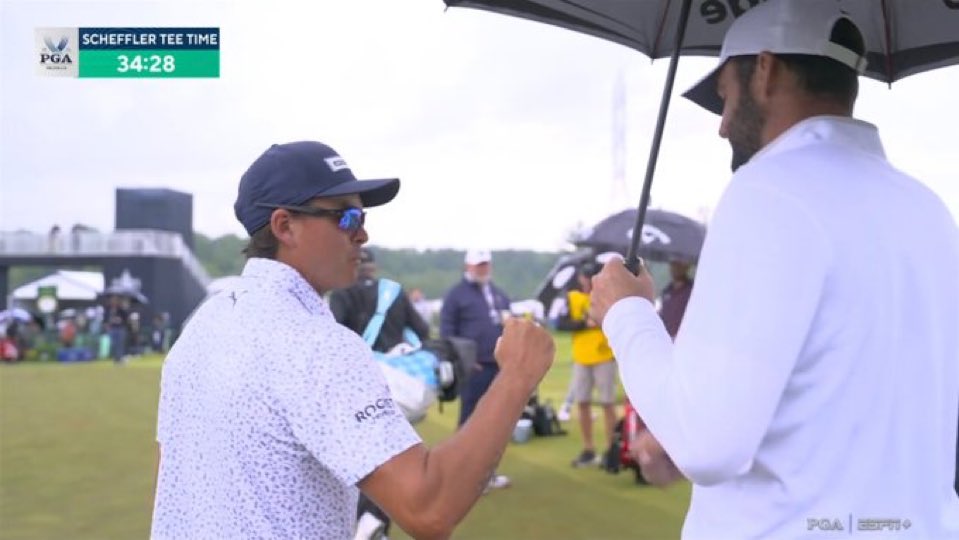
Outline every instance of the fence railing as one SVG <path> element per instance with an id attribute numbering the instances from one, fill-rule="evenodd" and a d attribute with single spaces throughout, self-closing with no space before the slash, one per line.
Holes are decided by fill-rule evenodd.
<path id="1" fill-rule="evenodd" d="M 71 232 L 47 235 L 25 232 L 0 232 L 0 256 L 44 256 L 69 258 L 74 257 L 122 256 L 141 256 L 166 257 L 180 259 L 191 274 L 205 287 L 210 281 L 209 276 L 180 234 L 166 231 L 150 230 L 123 230 L 108 233 L 96 232 Z"/>

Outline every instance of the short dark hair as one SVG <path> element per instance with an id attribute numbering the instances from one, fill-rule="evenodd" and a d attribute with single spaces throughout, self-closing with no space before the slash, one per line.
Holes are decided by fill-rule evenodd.
<path id="1" fill-rule="evenodd" d="M 278 252 L 279 242 L 273 233 L 269 223 L 255 231 L 251 236 L 246 246 L 241 252 L 248 258 L 263 258 L 275 260 Z"/>
<path id="2" fill-rule="evenodd" d="M 833 59 L 820 56 L 800 54 L 776 54 L 775 56 L 796 74 L 800 87 L 808 93 L 829 99 L 851 108 L 858 95 L 858 73 L 853 69 Z M 864 54 L 865 48 L 863 37 L 857 27 L 848 18 L 841 18 L 835 23 L 830 37 L 831 41 L 860 55 Z M 755 69 L 756 55 L 735 57 L 740 85 L 748 85 Z"/>

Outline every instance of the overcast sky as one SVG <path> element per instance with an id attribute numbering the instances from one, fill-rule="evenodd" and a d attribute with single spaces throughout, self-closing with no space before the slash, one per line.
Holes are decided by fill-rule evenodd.
<path id="1" fill-rule="evenodd" d="M 238 179 L 251 162 L 272 143 L 308 139 L 322 140 L 337 149 L 361 178 L 401 177 L 402 189 L 394 203 L 370 212 L 368 226 L 373 244 L 392 247 L 469 247 L 558 249 L 576 223 L 589 223 L 637 203 L 667 63 L 653 62 L 631 49 L 549 26 L 475 10 L 445 9 L 441 0 L 321 0 L 300 3 L 274 2 L 2 1 L 0 23 L 0 230 L 27 229 L 45 233 L 55 223 L 66 228 L 77 222 L 112 230 L 115 187 L 166 187 L 194 194 L 194 229 L 208 235 L 245 234 L 231 212 Z M 62 79 L 36 75 L 35 27 L 212 26 L 221 27 L 221 77 L 217 79 L 132 80 Z M 959 66 L 898 81 L 892 88 L 864 80 L 856 116 L 878 124 L 891 160 L 932 187 L 959 217 L 959 159 L 957 153 Z M 653 206 L 699 218 L 715 205 L 728 180 L 729 145 L 716 135 L 719 119 L 681 98 L 674 98 L 653 190 Z M 627 194 L 616 195 L 613 180 L 613 95 L 617 77 L 626 81 Z M 677 91 L 683 90 L 713 66 L 715 59 L 683 58 L 677 79 Z"/>

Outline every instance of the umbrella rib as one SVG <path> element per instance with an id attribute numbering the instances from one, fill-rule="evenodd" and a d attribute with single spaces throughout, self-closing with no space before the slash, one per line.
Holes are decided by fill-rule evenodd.
<path id="1" fill-rule="evenodd" d="M 580 32 L 623 44 L 637 50 L 639 45 L 634 38 L 625 32 L 621 32 L 567 13 L 554 7 L 549 7 L 527 0 L 521 4 L 516 0 L 487 0 L 483 1 L 463 0 L 444 0 L 447 6 L 482 9 L 528 19 L 545 24 L 575 29 Z M 591 14 L 605 22 L 613 23 L 632 31 L 639 30 L 601 13 L 568 0 L 559 0 L 562 4 Z"/>
<path id="2" fill-rule="evenodd" d="M 640 31 L 640 28 L 632 26 L 625 22 L 616 19 L 602 12 L 587 7 L 581 4 L 571 0 L 560 0 L 560 3 L 564 4 L 591 14 L 603 20 L 623 26 L 633 31 Z M 613 32 L 610 28 L 598 26 L 594 23 L 588 23 L 590 25 L 630 39 L 630 37 L 619 32 Z M 570 17 L 564 13 L 563 13 L 563 17 Z"/>
<path id="3" fill-rule="evenodd" d="M 887 79 L 887 83 L 890 88 L 893 80 L 894 80 L 894 69 L 892 55 L 891 32 L 888 13 L 887 0 L 881 0 L 881 4 L 884 28 L 885 46 L 885 64 Z"/>
<path id="4" fill-rule="evenodd" d="M 656 36 L 650 56 L 654 59 L 659 55 L 659 48 L 663 35 L 666 19 L 672 3 L 672 0 L 667 0 L 667 2 L 658 27 Z"/>

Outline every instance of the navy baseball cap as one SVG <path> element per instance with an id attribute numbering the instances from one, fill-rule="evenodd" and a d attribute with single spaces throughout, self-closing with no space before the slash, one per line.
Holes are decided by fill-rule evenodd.
<path id="1" fill-rule="evenodd" d="M 250 235 L 268 223 L 274 209 L 263 205 L 302 205 L 317 197 L 332 197 L 356 194 L 360 196 L 363 206 L 369 208 L 387 203 L 395 197 L 399 189 L 399 179 L 357 180 L 343 158 L 329 146 L 314 140 L 273 145 L 257 158 L 241 178 L 236 201 L 234 205 L 235 215 Z"/>

